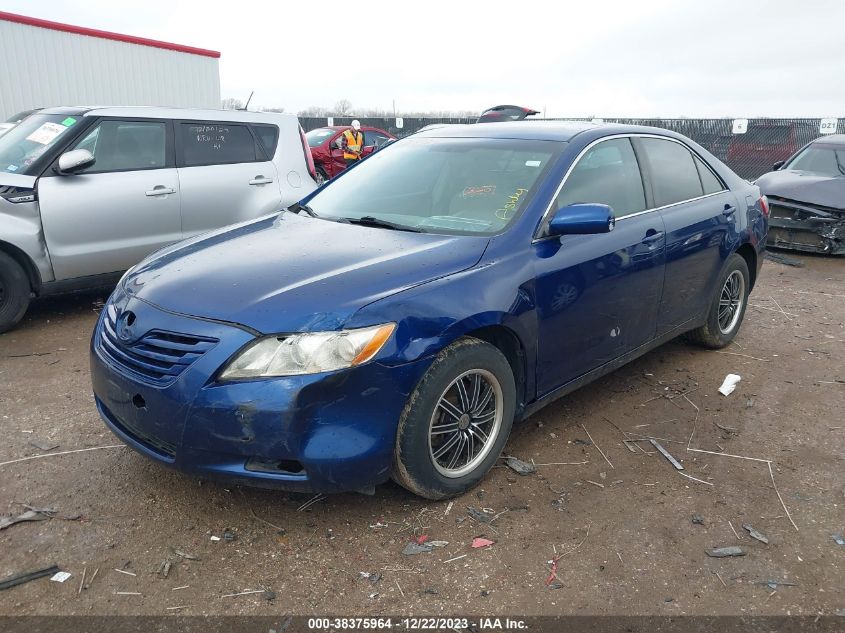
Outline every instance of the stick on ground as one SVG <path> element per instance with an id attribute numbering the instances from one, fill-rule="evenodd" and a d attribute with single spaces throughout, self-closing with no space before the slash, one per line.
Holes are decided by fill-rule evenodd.
<path id="1" fill-rule="evenodd" d="M 581 424 L 582 427 L 595 448 L 597 449 L 608 464 L 609 464 L 611 468 L 615 468 L 612 463 L 605 454 L 595 442 L 591 436 L 589 432 L 583 424 Z"/>

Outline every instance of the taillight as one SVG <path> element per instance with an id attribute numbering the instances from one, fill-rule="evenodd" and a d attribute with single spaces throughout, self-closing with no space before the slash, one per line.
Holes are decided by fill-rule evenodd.
<path id="1" fill-rule="evenodd" d="M 768 217 L 770 213 L 769 203 L 767 198 L 764 194 L 760 199 L 760 205 L 764 215 Z"/>
<path id="2" fill-rule="evenodd" d="M 312 154 L 305 135 L 304 131 L 300 125 L 299 131 L 305 159 L 308 171 L 312 178 L 316 181 L 317 175 L 316 169 Z"/>

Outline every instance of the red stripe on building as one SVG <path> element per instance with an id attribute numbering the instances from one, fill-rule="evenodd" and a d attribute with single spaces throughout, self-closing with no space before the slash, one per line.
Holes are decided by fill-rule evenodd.
<path id="1" fill-rule="evenodd" d="M 101 30 L 82 27 L 56 22 L 0 11 L 0 20 L 3 20 L 36 27 L 110 40 L 152 47 L 215 58 L 220 58 L 221 52 L 187 46 Z"/>

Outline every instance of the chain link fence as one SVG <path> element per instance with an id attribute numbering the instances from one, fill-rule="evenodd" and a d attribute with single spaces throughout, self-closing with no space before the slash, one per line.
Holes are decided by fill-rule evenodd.
<path id="1" fill-rule="evenodd" d="M 622 119 L 592 119 L 609 123 L 643 125 L 669 129 L 684 135 L 697 142 L 733 169 L 741 177 L 752 180 L 771 170 L 774 163 L 786 159 L 808 142 L 825 134 L 834 133 L 845 133 L 845 119 L 638 119 L 626 118 Z M 475 123 L 475 118 L 406 118 L 358 117 L 362 125 L 380 128 L 398 137 L 408 136 L 431 124 L 460 124 Z M 328 125 L 349 125 L 354 117 L 299 117 L 303 128 L 307 131 Z M 531 117 L 529 121 L 543 120 Z"/>

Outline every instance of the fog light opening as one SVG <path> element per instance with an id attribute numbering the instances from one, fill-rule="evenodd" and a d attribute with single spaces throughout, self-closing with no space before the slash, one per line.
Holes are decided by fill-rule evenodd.
<path id="1" fill-rule="evenodd" d="M 299 462 L 295 460 L 269 460 L 253 458 L 248 460 L 245 466 L 246 470 L 257 472 L 272 473 L 294 475 L 305 475 L 304 466 Z"/>
<path id="2" fill-rule="evenodd" d="M 139 409 L 146 409 L 146 404 L 145 399 L 139 394 L 135 394 L 132 399 L 132 402 L 135 407 Z"/>

